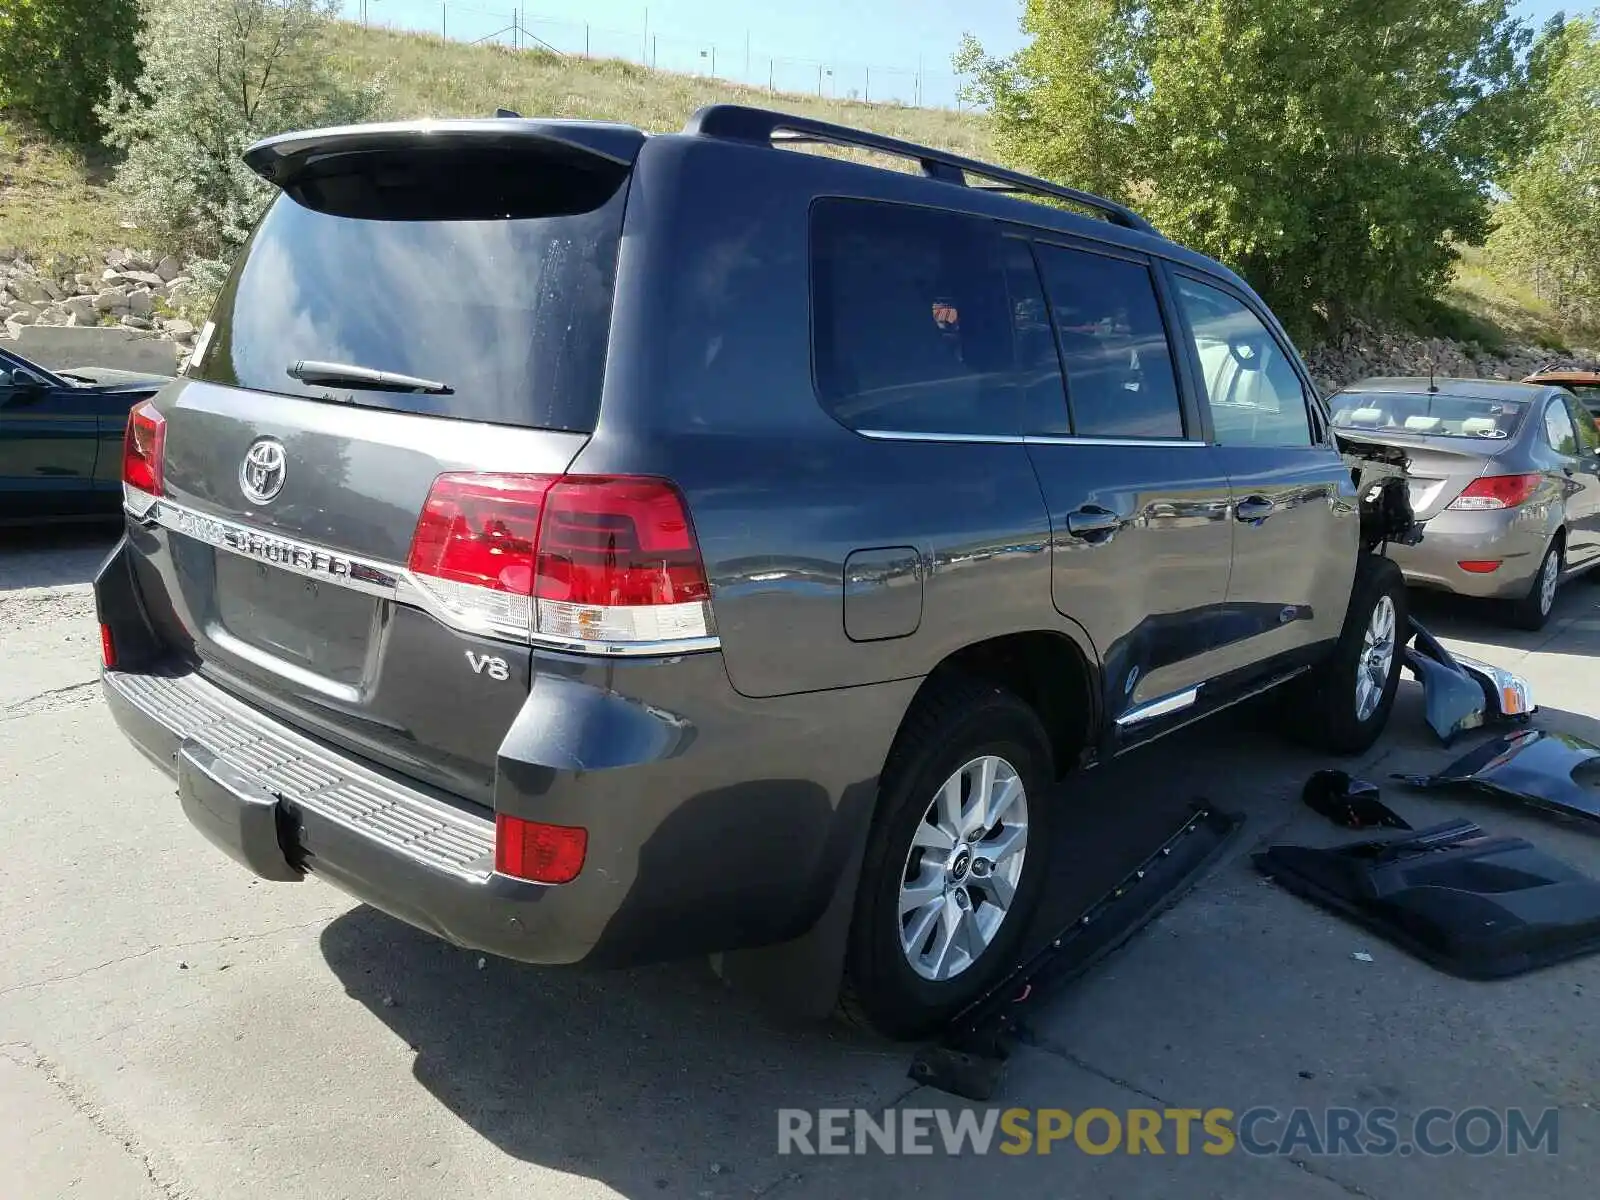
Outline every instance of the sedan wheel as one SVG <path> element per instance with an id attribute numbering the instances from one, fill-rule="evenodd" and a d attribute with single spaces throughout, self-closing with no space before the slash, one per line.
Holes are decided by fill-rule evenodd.
<path id="1" fill-rule="evenodd" d="M 1539 579 L 1539 604 L 1541 610 L 1547 617 L 1552 610 L 1559 582 L 1560 564 L 1559 555 L 1555 553 L 1547 555 L 1541 568 Z"/>
<path id="2" fill-rule="evenodd" d="M 1562 546 L 1557 542 L 1550 545 L 1526 594 L 1520 599 L 1510 603 L 1506 611 L 1511 624 L 1519 628 L 1537 631 L 1545 626 L 1552 612 L 1559 587 L 1563 563 Z"/>

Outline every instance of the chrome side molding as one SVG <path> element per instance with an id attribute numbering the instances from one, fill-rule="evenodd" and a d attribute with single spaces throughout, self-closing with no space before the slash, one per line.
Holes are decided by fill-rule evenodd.
<path id="1" fill-rule="evenodd" d="M 1194 705 L 1198 700 L 1199 686 L 1190 688 L 1155 699 L 1131 710 L 1116 718 L 1115 723 L 1119 728 L 1126 728 L 1181 711 Z"/>

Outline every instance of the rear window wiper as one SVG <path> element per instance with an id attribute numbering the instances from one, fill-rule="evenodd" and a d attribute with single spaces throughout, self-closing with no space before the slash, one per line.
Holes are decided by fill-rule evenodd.
<path id="1" fill-rule="evenodd" d="M 301 360 L 290 365 L 286 370 L 289 376 L 309 385 L 322 385 L 371 390 L 381 390 L 440 395 L 453 394 L 454 389 L 445 383 L 400 373 L 385 371 L 358 365 L 323 361 Z"/>

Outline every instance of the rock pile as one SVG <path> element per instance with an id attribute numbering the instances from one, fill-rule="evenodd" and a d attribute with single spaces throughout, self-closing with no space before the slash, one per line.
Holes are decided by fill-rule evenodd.
<path id="1" fill-rule="evenodd" d="M 1458 377 L 1519 380 L 1538 370 L 1553 367 L 1593 367 L 1600 356 L 1589 350 L 1563 355 L 1533 346 L 1508 347 L 1502 355 L 1491 354 L 1474 345 L 1437 338 L 1425 338 L 1399 331 L 1357 324 L 1334 341 L 1307 350 L 1304 357 L 1317 382 L 1327 392 L 1371 376 L 1428 376 L 1430 371 L 1439 378 Z"/>
<path id="2" fill-rule="evenodd" d="M 120 325 L 172 340 L 186 354 L 192 350 L 197 333 L 195 322 L 175 314 L 179 309 L 204 300 L 180 261 L 123 248 L 106 252 L 95 269 L 85 270 L 82 262 L 59 256 L 43 262 L 18 252 L 0 249 L 0 319 L 6 336 L 15 337 L 21 327 L 29 325 L 81 326 Z"/>

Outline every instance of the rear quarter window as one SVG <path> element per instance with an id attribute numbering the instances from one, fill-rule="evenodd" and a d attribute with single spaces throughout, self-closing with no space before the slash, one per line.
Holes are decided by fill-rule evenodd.
<path id="1" fill-rule="evenodd" d="M 1013 347 L 1013 315 L 1008 298 L 1005 245 L 993 224 L 978 218 L 901 205 L 842 199 L 817 201 L 811 219 L 814 360 L 817 391 L 824 408 L 845 426 L 862 431 L 959 435 L 1016 435 L 1020 430 L 1019 389 Z"/>
<path id="2" fill-rule="evenodd" d="M 344 174 L 323 178 L 297 195 L 279 195 L 254 232 L 214 309 L 212 337 L 190 377 L 248 389 L 340 399 L 354 404 L 505 424 L 587 432 L 594 429 L 602 386 L 625 192 L 625 174 L 594 173 L 510 153 L 411 153 L 392 161 L 370 154 Z M 302 384 L 286 372 L 301 360 L 348 364 L 440 381 L 453 391 L 438 395 Z"/>

